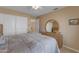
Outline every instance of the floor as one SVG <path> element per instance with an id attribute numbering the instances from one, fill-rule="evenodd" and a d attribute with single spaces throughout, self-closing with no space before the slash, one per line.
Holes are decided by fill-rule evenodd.
<path id="1" fill-rule="evenodd" d="M 62 47 L 60 51 L 62 53 L 77 53 L 73 51 L 64 47 Z"/>

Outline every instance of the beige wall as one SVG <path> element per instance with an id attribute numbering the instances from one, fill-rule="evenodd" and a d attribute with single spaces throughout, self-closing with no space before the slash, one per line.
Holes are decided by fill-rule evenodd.
<path id="1" fill-rule="evenodd" d="M 30 17 L 34 18 L 32 15 L 25 13 L 20 12 L 10 9 L 4 7 L 0 7 L 0 13 L 4 13 L 13 15 L 22 16 L 23 16 L 27 17 L 25 16 Z"/>
<path id="2" fill-rule="evenodd" d="M 65 45 L 74 49 L 79 50 L 79 45 L 78 47 L 79 43 L 79 25 L 69 25 L 68 23 L 69 19 L 75 18 L 79 18 L 79 7 L 67 7 L 63 8 L 63 9 L 53 13 L 54 12 L 49 13 L 45 15 L 43 15 L 39 17 L 40 19 L 40 31 L 43 31 L 44 33 L 44 26 L 46 21 L 50 19 L 52 19 L 56 20 L 59 24 L 59 30 L 63 36 L 64 44 Z"/>

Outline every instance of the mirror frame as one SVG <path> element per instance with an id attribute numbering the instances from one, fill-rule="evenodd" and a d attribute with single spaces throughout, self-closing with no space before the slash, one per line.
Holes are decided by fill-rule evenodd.
<path id="1" fill-rule="evenodd" d="M 53 32 L 59 32 L 59 25 L 57 21 L 53 19 L 49 19 L 51 20 L 46 21 L 45 26 L 45 33 L 46 31 L 47 33 L 46 26 L 48 22 L 52 22 L 53 24 Z"/>

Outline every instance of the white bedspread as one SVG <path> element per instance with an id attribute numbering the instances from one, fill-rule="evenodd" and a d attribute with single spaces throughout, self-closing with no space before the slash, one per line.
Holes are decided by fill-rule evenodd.
<path id="1" fill-rule="evenodd" d="M 8 44 L 7 47 L 8 50 L 5 52 L 12 53 L 58 53 L 59 51 L 59 50 L 56 40 L 54 38 L 42 35 L 38 33 L 26 33 L 26 34 L 12 35 L 8 36 L 4 36 L 0 39 L 5 39 L 6 40 L 6 44 Z"/>

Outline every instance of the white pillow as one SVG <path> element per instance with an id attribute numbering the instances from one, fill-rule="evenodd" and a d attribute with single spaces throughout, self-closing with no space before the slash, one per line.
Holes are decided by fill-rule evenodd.
<path id="1" fill-rule="evenodd" d="M 0 38 L 0 44 L 5 44 L 6 41 L 5 40 L 2 35 Z"/>

